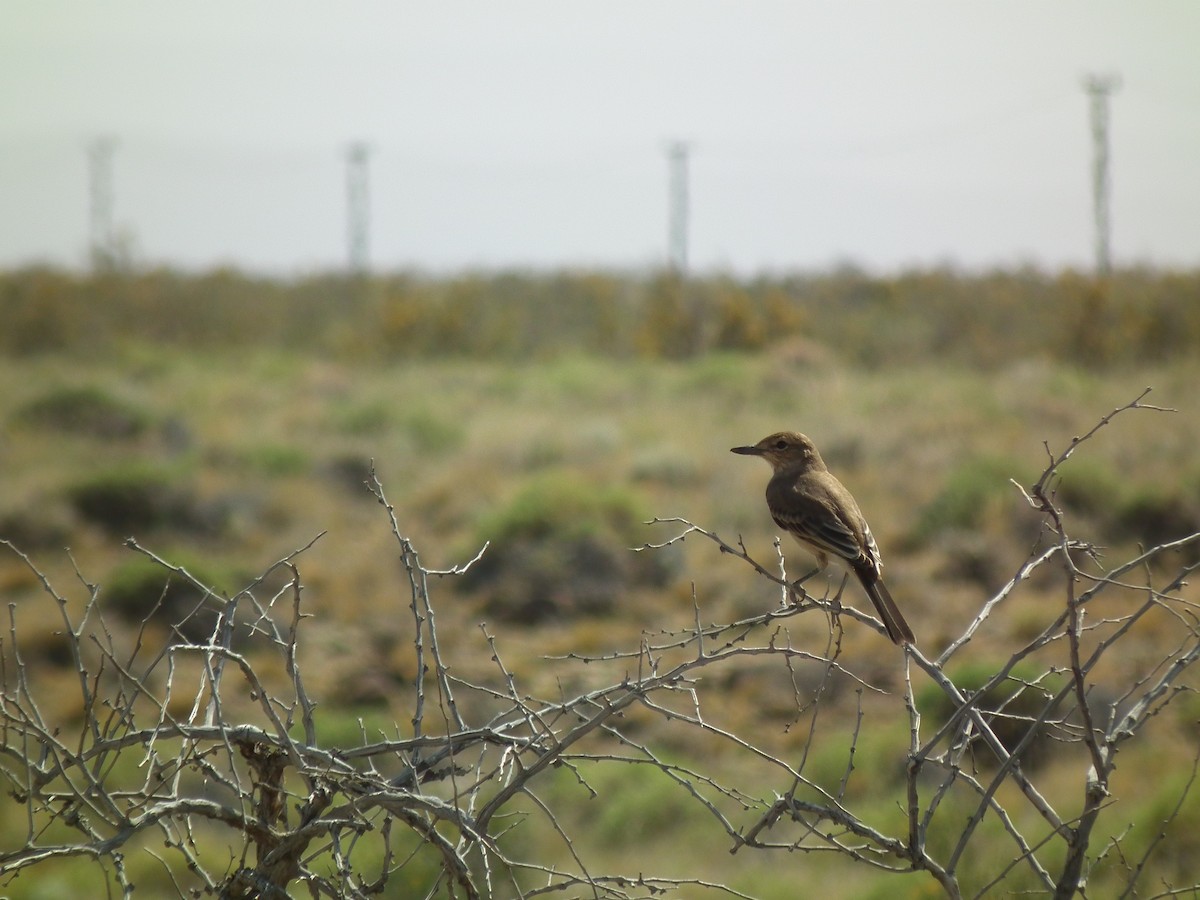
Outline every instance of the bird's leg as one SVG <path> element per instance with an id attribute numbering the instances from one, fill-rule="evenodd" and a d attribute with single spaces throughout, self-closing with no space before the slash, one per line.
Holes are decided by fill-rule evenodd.
<path id="1" fill-rule="evenodd" d="M 812 577 L 818 574 L 823 570 L 823 566 L 816 566 L 804 575 L 798 578 L 793 581 L 793 586 L 798 587 Z"/>
<path id="2" fill-rule="evenodd" d="M 792 581 L 789 586 L 789 595 L 793 606 L 799 604 L 796 592 L 800 590 L 802 584 L 815 575 L 822 571 L 822 567 L 819 566 L 814 568 L 804 575 Z"/>
<path id="3" fill-rule="evenodd" d="M 848 572 L 843 573 L 843 578 L 838 590 L 833 599 L 833 603 L 840 607 L 840 600 L 849 576 Z"/>
<path id="4" fill-rule="evenodd" d="M 832 624 L 836 627 L 842 607 L 841 600 L 842 595 L 849 576 L 849 572 L 844 572 L 842 581 L 836 593 L 830 603 Z"/>

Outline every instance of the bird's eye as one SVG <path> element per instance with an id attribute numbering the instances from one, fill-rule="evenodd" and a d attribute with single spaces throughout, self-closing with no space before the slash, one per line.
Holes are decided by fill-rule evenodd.
<path id="1" fill-rule="evenodd" d="M 775 441 L 775 449 L 782 451 L 783 450 L 787 449 L 788 445 L 787 441 L 783 439 Z"/>

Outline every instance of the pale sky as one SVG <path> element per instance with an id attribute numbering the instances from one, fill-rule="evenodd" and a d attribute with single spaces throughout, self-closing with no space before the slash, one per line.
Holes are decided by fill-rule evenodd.
<path id="1" fill-rule="evenodd" d="M 114 224 L 131 239 L 136 263 L 200 269 L 228 263 L 258 272 L 291 274 L 344 266 L 347 258 L 346 147 L 355 140 L 370 144 L 370 259 L 373 270 L 584 266 L 629 269 L 661 265 L 667 257 L 667 143 L 679 139 L 691 144 L 689 253 L 694 270 L 753 272 L 819 269 L 848 262 L 881 272 L 930 265 L 1084 267 L 1092 265 L 1091 140 L 1083 75 L 1118 72 L 1123 82 L 1111 101 L 1112 244 L 1114 263 L 1200 267 L 1200 2 L 1080 0 L 761 0 L 346 0 L 336 3 L 224 0 L 187 4 L 148 0 L 5 0 L 0 11 L 0 268 L 40 261 L 82 268 L 88 248 L 88 142 L 113 136 Z"/>

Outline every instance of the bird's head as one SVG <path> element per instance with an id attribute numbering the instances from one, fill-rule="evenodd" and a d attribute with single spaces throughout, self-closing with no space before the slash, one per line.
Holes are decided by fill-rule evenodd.
<path id="1" fill-rule="evenodd" d="M 753 445 L 732 448 L 731 452 L 746 455 L 759 456 L 769 463 L 774 471 L 803 470 L 810 468 L 824 469 L 824 464 L 813 442 L 805 435 L 795 432 L 778 432 L 768 436 Z"/>

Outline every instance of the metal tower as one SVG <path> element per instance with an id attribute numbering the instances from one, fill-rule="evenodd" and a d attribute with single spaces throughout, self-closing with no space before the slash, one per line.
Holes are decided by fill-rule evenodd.
<path id="1" fill-rule="evenodd" d="M 1090 119 L 1093 144 L 1093 210 L 1095 230 L 1095 262 L 1097 278 L 1106 278 L 1111 270 L 1110 240 L 1111 226 L 1109 158 L 1109 97 L 1120 85 L 1120 77 L 1113 75 L 1090 75 L 1084 79 L 1084 87 L 1090 99 Z"/>
<path id="2" fill-rule="evenodd" d="M 347 175 L 348 259 L 350 271 L 354 274 L 365 274 L 368 268 L 369 236 L 369 192 L 368 171 L 369 149 L 364 142 L 354 142 L 346 150 Z"/>
<path id="3" fill-rule="evenodd" d="M 681 140 L 670 143 L 667 149 L 669 168 L 668 256 L 670 268 L 680 276 L 686 275 L 688 264 L 688 233 L 689 199 L 688 169 L 689 145 Z"/>
<path id="4" fill-rule="evenodd" d="M 112 159 L 117 143 L 113 137 L 98 137 L 87 145 L 89 189 L 89 247 L 91 263 L 94 269 L 110 268 L 114 265 L 116 252 L 113 219 L 114 196 Z"/>

